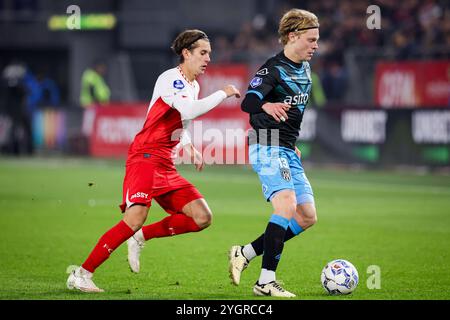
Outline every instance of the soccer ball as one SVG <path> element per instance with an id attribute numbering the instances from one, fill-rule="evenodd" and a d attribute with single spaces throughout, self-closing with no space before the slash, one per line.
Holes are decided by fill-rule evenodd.
<path id="1" fill-rule="evenodd" d="M 333 295 L 337 295 L 348 294 L 354 291 L 358 284 L 358 273 L 356 268 L 349 262 L 345 260 L 341 259 L 337 259 L 330 262 L 323 268 L 321 275 L 321 282 L 323 287 L 329 294 Z"/>

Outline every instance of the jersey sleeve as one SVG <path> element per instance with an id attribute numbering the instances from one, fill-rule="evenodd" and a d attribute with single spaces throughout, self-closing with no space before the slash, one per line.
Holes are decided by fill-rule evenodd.
<path id="1" fill-rule="evenodd" d="M 247 91 L 246 95 L 250 94 L 254 94 L 259 97 L 260 100 L 264 100 L 264 97 L 270 93 L 277 85 L 277 80 L 276 74 L 279 72 L 276 68 L 263 65 L 256 73 L 250 81 Z"/>
<path id="2" fill-rule="evenodd" d="M 180 79 L 172 75 L 164 79 L 160 79 L 159 78 L 156 84 L 162 87 L 161 93 L 161 97 L 163 101 L 180 112 L 182 120 L 191 120 L 207 112 L 215 107 L 223 101 L 227 96 L 223 90 L 219 90 L 204 98 L 199 100 L 196 100 L 192 93 L 187 89 L 187 85 Z M 195 95 L 199 94 L 197 88 Z M 159 80 L 162 82 L 158 83 Z"/>
<path id="3" fill-rule="evenodd" d="M 158 90 L 163 101 L 170 106 L 174 108 L 175 101 L 182 99 L 189 101 L 193 100 L 194 98 L 186 85 L 180 77 L 177 77 L 173 72 L 161 75 L 157 80 L 155 87 L 155 91 Z"/>

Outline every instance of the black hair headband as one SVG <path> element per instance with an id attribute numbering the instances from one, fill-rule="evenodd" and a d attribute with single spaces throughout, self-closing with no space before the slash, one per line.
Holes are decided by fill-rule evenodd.
<path id="1" fill-rule="evenodd" d="M 195 40 L 193 40 L 184 47 L 187 48 L 191 48 L 189 47 L 197 41 L 201 39 L 204 39 L 209 41 L 209 40 L 206 34 L 202 33 L 198 35 L 196 35 L 198 36 L 193 39 Z"/>
<path id="2" fill-rule="evenodd" d="M 303 28 L 290 30 L 289 32 L 296 32 L 304 30 L 319 28 L 319 26 L 310 26 L 312 27 L 307 27 Z"/>

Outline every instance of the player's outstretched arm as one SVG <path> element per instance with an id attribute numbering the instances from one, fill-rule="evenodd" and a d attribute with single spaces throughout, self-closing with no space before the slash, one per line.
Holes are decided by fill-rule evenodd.
<path id="1" fill-rule="evenodd" d="M 227 97 L 230 97 L 235 96 L 236 98 L 240 98 L 241 95 L 238 89 L 233 85 L 227 85 L 222 89 L 227 95 Z"/>
<path id="2" fill-rule="evenodd" d="M 176 96 L 171 103 L 172 106 L 180 112 L 184 120 L 190 120 L 204 114 L 214 108 L 218 105 L 226 98 L 233 96 L 240 97 L 240 92 L 236 89 L 234 85 L 227 85 L 221 90 L 219 90 L 208 96 L 202 99 L 198 100 L 190 100 L 186 98 L 181 95 Z"/>

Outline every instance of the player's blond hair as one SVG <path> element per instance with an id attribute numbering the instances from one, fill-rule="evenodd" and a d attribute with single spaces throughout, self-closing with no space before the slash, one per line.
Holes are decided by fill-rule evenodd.
<path id="1" fill-rule="evenodd" d="M 280 20 L 278 32 L 280 37 L 279 40 L 285 46 L 288 42 L 288 37 L 290 32 L 297 32 L 300 34 L 306 32 L 306 30 L 319 27 L 319 23 L 318 18 L 315 14 L 306 10 L 298 9 L 294 8 L 285 13 Z"/>
<path id="2" fill-rule="evenodd" d="M 193 29 L 191 30 L 186 30 L 180 33 L 175 39 L 172 44 L 171 48 L 175 54 L 179 56 L 180 63 L 184 63 L 184 58 L 181 51 L 185 48 L 189 50 L 195 49 L 198 45 L 197 41 L 201 39 L 209 41 L 208 37 L 205 32 L 197 29 Z"/>

